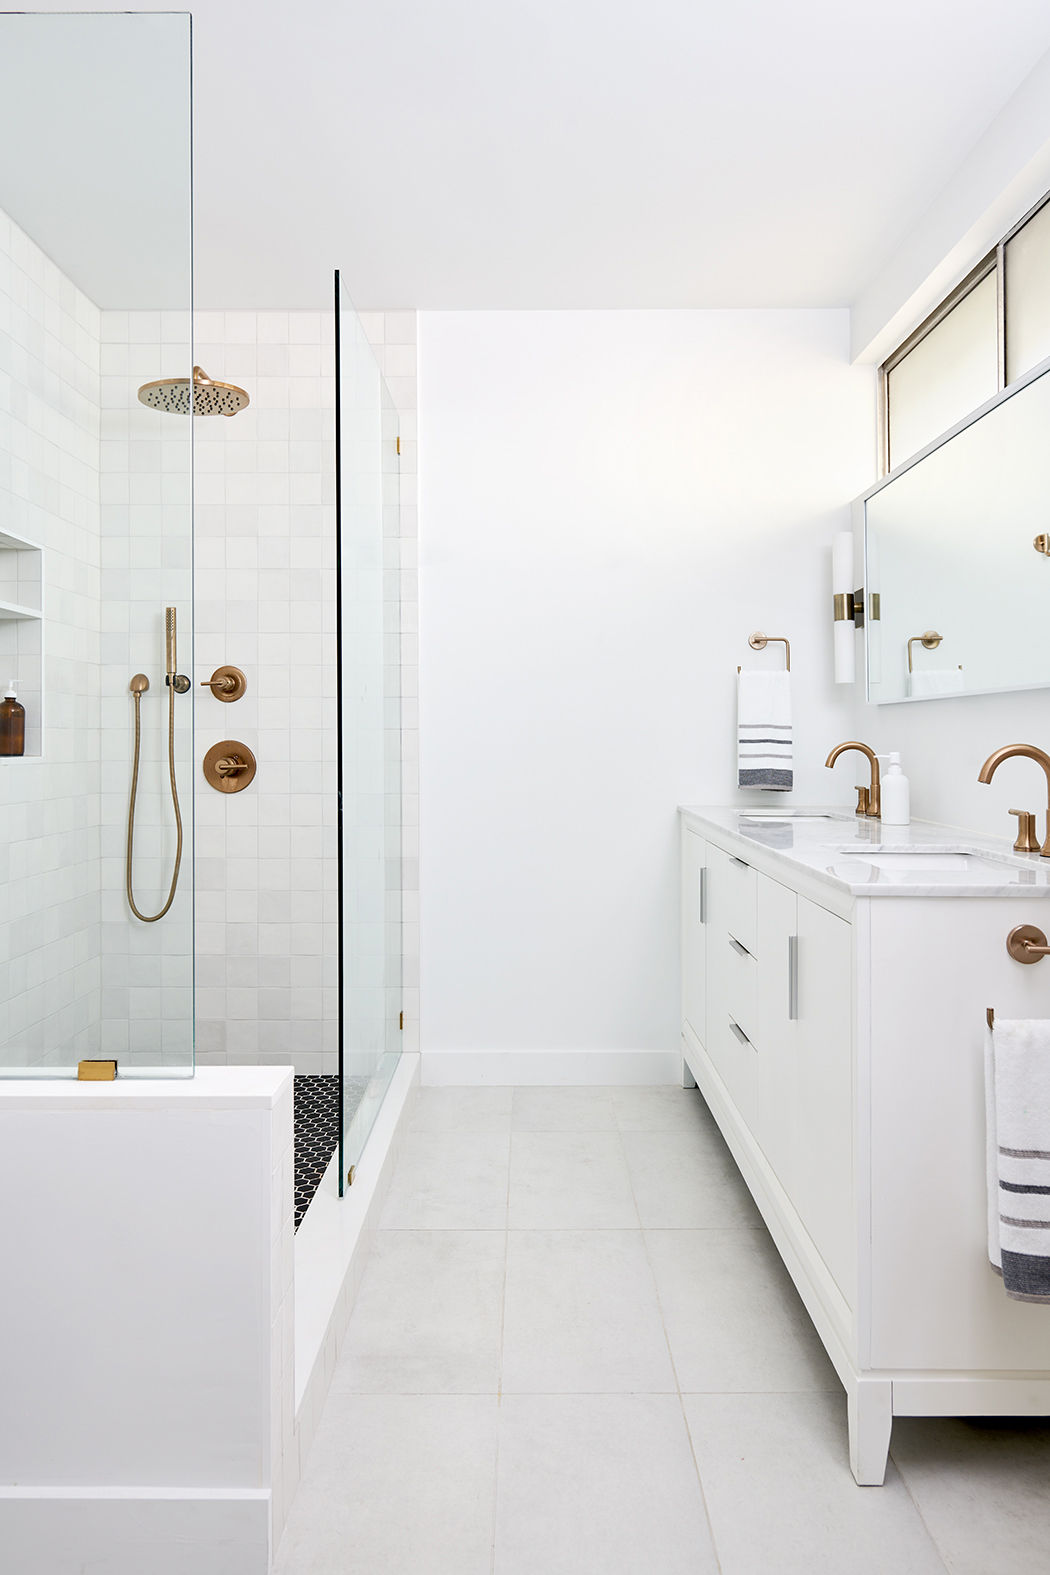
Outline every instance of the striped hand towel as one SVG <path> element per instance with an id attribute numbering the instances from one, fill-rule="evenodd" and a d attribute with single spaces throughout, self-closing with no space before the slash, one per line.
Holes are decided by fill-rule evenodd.
<path id="1" fill-rule="evenodd" d="M 1002 1275 L 1007 1296 L 1020 1301 L 1050 1303 L 1050 1020 L 1001 1020 L 996 1018 L 993 1030 L 986 1029 L 985 1059 L 987 1136 L 989 1257 L 993 1267 Z"/>
<path id="2" fill-rule="evenodd" d="M 738 784 L 740 788 L 754 787 L 785 791 L 793 787 L 793 760 L 791 714 L 790 675 L 787 671 L 741 671 L 738 676 Z"/>

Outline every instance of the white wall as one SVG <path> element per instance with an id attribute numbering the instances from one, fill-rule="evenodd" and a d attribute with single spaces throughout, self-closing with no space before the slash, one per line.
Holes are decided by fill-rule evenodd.
<path id="1" fill-rule="evenodd" d="M 425 1077 L 486 1075 L 470 1053 L 436 1071 L 438 1054 L 529 1051 L 672 1051 L 677 1044 L 677 803 L 786 800 L 735 790 L 735 665 L 778 665 L 781 647 L 750 653 L 746 637 L 756 628 L 791 638 L 796 728 L 796 801 L 851 802 L 852 771 L 824 772 L 827 748 L 850 734 L 852 695 L 831 683 L 830 539 L 874 471 L 874 372 L 849 366 L 847 311 L 424 313 L 420 316 L 420 680 L 421 1036 Z"/>
<path id="2" fill-rule="evenodd" d="M 1040 841 L 1045 835 L 1044 814 L 1049 787 L 1039 766 L 1027 760 L 1010 760 L 1000 766 L 990 785 L 979 784 L 977 777 L 984 760 L 997 748 L 1015 742 L 1031 742 L 1046 750 L 1050 745 L 1050 689 L 879 706 L 866 706 L 858 683 L 856 733 L 878 751 L 899 750 L 911 787 L 911 816 L 998 836 L 1015 836 L 1017 822 L 1007 813 L 1012 806 L 1036 811 Z"/>
<path id="3" fill-rule="evenodd" d="M 202 1069 L 195 1078 L 99 1083 L 19 1079 L 0 1083 L 0 1195 L 20 1201 L 0 1218 L 0 1252 L 7 1292 L 0 1301 L 0 1338 L 19 1358 L 4 1370 L 5 1425 L 0 1431 L 0 1541 L 5 1575 L 47 1575 L 94 1568 L 116 1575 L 267 1575 L 271 1513 L 274 1547 L 299 1476 L 294 1404 L 294 1175 L 292 1078 L 288 1069 Z M 62 1155 L 61 1163 L 40 1164 L 40 1155 Z"/>

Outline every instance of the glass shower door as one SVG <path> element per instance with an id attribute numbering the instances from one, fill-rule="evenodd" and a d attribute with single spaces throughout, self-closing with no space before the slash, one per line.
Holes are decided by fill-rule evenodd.
<path id="1" fill-rule="evenodd" d="M 350 297 L 335 273 L 337 702 L 339 989 L 340 1192 L 351 1179 L 401 1054 L 401 710 L 400 687 L 399 436 L 397 413 Z"/>
<path id="2" fill-rule="evenodd" d="M 0 738 L 0 1077 L 77 1077 L 175 1076 L 193 1072 L 193 592 L 191 104 L 191 23 L 187 13 L 0 13 L 0 230 L 0 689 L 14 688 L 23 713 L 24 739 Z"/>

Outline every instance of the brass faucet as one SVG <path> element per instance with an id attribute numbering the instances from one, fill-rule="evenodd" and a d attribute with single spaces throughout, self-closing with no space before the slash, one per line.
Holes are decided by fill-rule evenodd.
<path id="1" fill-rule="evenodd" d="M 880 770 L 876 755 L 867 745 L 858 741 L 846 741 L 835 747 L 829 755 L 825 763 L 826 767 L 831 768 L 842 753 L 850 751 L 859 751 L 869 760 L 871 771 L 870 787 L 857 787 L 858 801 L 855 815 L 876 818 L 880 817 L 881 803 Z"/>
<path id="2" fill-rule="evenodd" d="M 1045 840 L 1039 851 L 1042 857 L 1050 859 L 1050 755 L 1036 746 L 1024 744 L 1016 744 L 1002 747 L 989 756 L 980 770 L 978 778 L 979 782 L 986 784 L 990 783 L 997 768 L 1004 760 L 1013 756 L 1021 756 L 1031 759 L 1042 767 L 1047 777 L 1048 792 L 1047 830 Z M 1015 848 L 1021 843 L 1025 825 L 1023 818 L 1020 823 L 1018 841 Z"/>

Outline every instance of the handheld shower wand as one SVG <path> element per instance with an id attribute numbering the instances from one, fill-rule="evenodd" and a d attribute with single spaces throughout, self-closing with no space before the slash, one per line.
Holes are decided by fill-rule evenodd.
<path id="1" fill-rule="evenodd" d="M 166 667 L 166 682 L 169 697 L 168 734 L 168 759 L 170 788 L 177 831 L 177 846 L 172 881 L 167 899 L 160 911 L 152 916 L 140 913 L 134 899 L 132 877 L 134 824 L 140 754 L 141 729 L 140 712 L 141 695 L 149 689 L 149 681 L 145 674 L 135 674 L 129 685 L 134 701 L 134 720 L 135 726 L 133 768 L 130 794 L 126 851 L 126 895 L 132 912 L 141 922 L 154 923 L 168 912 L 175 896 L 183 851 L 183 830 L 176 782 L 174 744 L 174 703 L 176 693 L 185 693 L 191 687 L 189 678 L 177 672 L 176 608 L 170 605 L 165 612 Z"/>
<path id="2" fill-rule="evenodd" d="M 166 607 L 165 618 L 166 661 L 166 684 L 180 694 L 187 692 L 191 686 L 190 678 L 177 672 L 177 615 L 175 606 Z"/>

